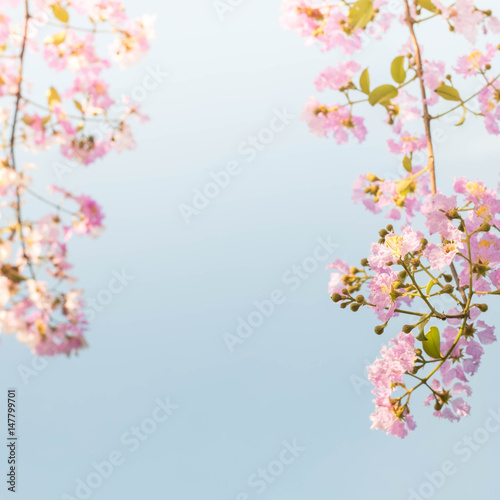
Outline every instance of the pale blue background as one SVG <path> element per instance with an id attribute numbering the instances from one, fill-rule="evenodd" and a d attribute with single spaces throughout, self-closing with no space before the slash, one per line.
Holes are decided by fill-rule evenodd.
<path id="1" fill-rule="evenodd" d="M 0 349 L 0 373 L 3 395 L 7 387 L 18 387 L 20 464 L 18 498 L 25 500 L 59 500 L 64 493 L 73 495 L 77 479 L 89 475 L 92 462 L 104 460 L 112 450 L 122 450 L 127 461 L 90 497 L 94 500 L 152 498 L 234 500 L 244 491 L 254 498 L 278 500 L 333 499 L 407 500 L 409 488 L 417 488 L 425 479 L 424 472 L 438 469 L 446 459 L 456 460 L 452 445 L 484 423 L 489 408 L 498 409 L 499 345 L 489 346 L 483 365 L 473 383 L 472 416 L 458 426 L 436 420 L 419 404 L 414 407 L 419 429 L 403 442 L 369 430 L 372 397 L 366 385 L 357 394 L 349 378 L 364 376 L 364 367 L 390 337 L 373 335 L 374 318 L 367 312 L 342 312 L 330 302 L 327 292 L 328 273 L 320 269 L 294 293 L 280 281 L 284 272 L 310 255 L 318 237 L 332 236 L 339 245 L 336 255 L 357 264 L 384 223 L 351 203 L 350 185 L 359 172 L 397 173 L 398 161 L 385 150 L 381 110 L 369 110 L 372 132 L 366 144 L 337 147 L 333 141 L 317 139 L 298 118 L 251 164 L 237 154 L 239 143 L 268 124 L 274 108 L 286 108 L 297 116 L 309 95 L 314 95 L 313 78 L 338 55 L 305 47 L 302 39 L 279 28 L 280 1 L 245 0 L 221 22 L 209 0 L 126 2 L 136 15 L 144 11 L 158 13 L 158 36 L 147 62 L 120 76 L 118 90 L 129 91 L 143 79 L 147 65 L 168 70 L 171 78 L 149 94 L 144 106 L 152 121 L 137 130 L 138 147 L 133 153 L 114 155 L 88 169 L 81 168 L 65 177 L 66 186 L 93 194 L 105 208 L 107 231 L 99 241 L 80 240 L 71 247 L 75 271 L 90 298 L 106 286 L 113 270 L 127 269 L 136 279 L 93 321 L 88 338 L 91 347 L 74 359 L 56 358 L 25 386 L 17 373 L 19 365 L 31 366 L 32 358 L 27 348 L 4 336 Z M 454 175 L 477 175 L 494 183 L 498 181 L 498 138 L 484 135 L 481 123 L 458 129 L 445 123 L 447 138 L 438 148 L 439 184 L 447 187 Z M 500 435 L 494 435 L 434 497 L 443 500 L 472 496 L 481 500 L 494 499 L 500 485 L 498 472 Z M 274 288 L 286 290 L 287 302 L 232 356 L 226 348 L 221 335 L 235 330 L 238 316 L 249 315 L 254 300 L 266 299 Z M 188 226 L 179 214 L 178 204 L 191 202 L 193 189 L 204 187 L 210 172 L 220 170 L 232 159 L 241 162 L 244 172 Z M 152 413 L 155 398 L 170 396 L 181 408 L 132 455 L 120 443 L 120 435 Z M 278 456 L 282 441 L 296 439 L 307 451 L 260 497 L 246 484 L 249 476 Z M 380 79 L 388 77 L 387 63 L 375 64 L 382 48 L 397 56 L 393 38 L 367 48 L 362 57 Z M 432 52 L 456 52 L 460 47 L 426 29 Z M 54 153 L 43 158 L 48 182 L 57 182 L 50 165 L 59 157 Z"/>

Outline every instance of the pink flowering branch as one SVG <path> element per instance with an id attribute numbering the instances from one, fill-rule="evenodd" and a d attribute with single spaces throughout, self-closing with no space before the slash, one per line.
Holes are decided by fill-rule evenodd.
<path id="1" fill-rule="evenodd" d="M 101 0 L 97 2 L 72 2 L 67 4 L 56 0 L 24 0 L 21 4 L 11 0 L 11 11 L 5 10 L 0 17 L 0 98 L 14 100 L 12 109 L 0 105 L 0 124 L 3 130 L 0 140 L 0 200 L 2 204 L 2 224 L 0 228 L 0 326 L 2 333 L 15 334 L 20 342 L 27 344 L 36 355 L 71 354 L 86 346 L 85 333 L 88 327 L 81 290 L 74 287 L 75 279 L 70 273 L 72 267 L 68 254 L 68 243 L 75 235 L 97 237 L 104 228 L 104 215 L 100 206 L 88 195 L 73 193 L 61 187 L 50 185 L 50 196 L 40 196 L 29 174 L 29 170 L 38 167 L 32 163 L 19 163 L 17 151 L 21 148 L 35 154 L 57 146 L 65 158 L 87 166 L 113 152 L 122 152 L 135 146 L 129 121 L 133 115 L 141 121 L 148 119 L 127 96 L 123 96 L 121 105 L 109 94 L 109 85 L 102 73 L 111 66 L 111 61 L 99 54 L 93 34 L 102 32 L 111 33 L 113 38 L 109 47 L 110 57 L 122 67 L 137 63 L 149 50 L 149 41 L 154 37 L 153 16 L 145 16 L 135 20 L 129 19 L 120 0 Z M 54 87 L 46 88 L 47 105 L 35 103 L 29 93 L 35 85 L 28 80 L 26 55 L 40 53 L 52 72 L 66 72 L 72 75 L 73 86 L 63 91 Z M 45 24 L 56 26 L 62 30 L 45 38 L 41 50 L 34 23 L 42 12 L 56 19 Z M 26 195 L 37 199 L 52 210 L 37 219 L 25 218 Z M 87 34 L 81 38 L 68 22 L 74 17 L 86 20 L 92 27 L 84 30 Z M 18 24 L 11 16 L 22 17 L 22 32 L 18 28 Z M 119 107 L 119 116 L 111 118 L 113 107 Z M 110 29 L 100 30 L 99 24 L 109 25 Z"/>
<path id="2" fill-rule="evenodd" d="M 405 325 L 368 370 L 374 389 L 376 411 L 371 417 L 372 427 L 403 438 L 417 426 L 410 410 L 410 400 L 419 388 L 429 392 L 424 405 L 434 404 L 434 416 L 455 421 L 468 415 L 471 408 L 465 399 L 472 394 L 468 379 L 476 373 L 486 346 L 495 341 L 494 329 L 480 319 L 489 306 L 474 298 L 500 295 L 500 238 L 494 233 L 500 230 L 500 191 L 461 178 L 455 179 L 453 196 L 446 196 L 437 189 L 432 123 L 458 109 L 463 109 L 463 117 L 457 125 L 463 125 L 469 114 L 483 119 L 488 133 L 500 135 L 500 77 L 491 77 L 492 63 L 500 48 L 488 42 L 484 51 L 476 49 L 459 58 L 452 70 L 461 78 L 476 78 L 482 81 L 480 90 L 463 99 L 451 75 L 446 73 L 447 61 L 426 60 L 424 48 L 417 37 L 416 27 L 422 23 L 444 21 L 448 31 L 465 37 L 474 45 L 481 31 L 487 37 L 490 32 L 500 33 L 500 20 L 490 11 L 478 9 L 471 0 L 458 0 L 447 5 L 438 0 L 403 0 L 404 12 L 398 17 L 388 10 L 385 0 L 347 1 L 331 4 L 314 0 L 284 0 L 283 7 L 283 24 L 328 51 L 338 47 L 347 55 L 362 49 L 367 34 L 373 39 L 381 38 L 397 19 L 409 31 L 409 43 L 405 43 L 391 63 L 392 82 L 373 87 L 368 67 L 364 69 L 352 58 L 322 72 L 315 82 L 318 91 L 334 90 L 345 97 L 344 104 L 325 105 L 313 97 L 307 102 L 302 115 L 313 133 L 325 137 L 332 135 L 339 145 L 354 137 L 361 143 L 367 134 L 363 116 L 354 115 L 355 108 L 366 103 L 386 109 L 386 121 L 395 137 L 388 139 L 389 151 L 401 157 L 406 174 L 396 180 L 385 179 L 372 173 L 360 176 L 354 185 L 354 199 L 376 214 L 388 209 L 387 217 L 397 221 L 406 216 L 406 222 L 399 230 L 390 224 L 379 232 L 379 241 L 372 244 L 370 256 L 361 261 L 361 268 L 350 266 L 341 259 L 333 262 L 329 289 L 334 302 L 355 312 L 364 307 L 373 310 L 381 323 L 375 327 L 375 334 L 383 335 L 394 317 L 403 315 L 415 318 L 416 323 Z M 425 221 L 425 231 L 418 230 L 414 219 L 419 213 Z M 446 111 L 430 110 L 449 101 L 455 104 Z"/>

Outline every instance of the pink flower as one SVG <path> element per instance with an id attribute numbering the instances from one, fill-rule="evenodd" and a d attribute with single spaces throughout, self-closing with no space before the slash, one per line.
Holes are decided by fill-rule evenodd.
<path id="1" fill-rule="evenodd" d="M 458 59 L 456 68 L 454 68 L 457 73 L 462 75 L 466 78 L 470 76 L 476 75 L 483 71 L 486 71 L 486 66 L 491 63 L 498 50 L 498 48 L 488 43 L 486 53 L 475 50 L 467 56 L 463 56 Z"/>
<path id="2" fill-rule="evenodd" d="M 326 68 L 315 81 L 315 84 L 318 91 L 323 91 L 329 88 L 335 90 L 347 87 L 355 73 L 361 69 L 360 65 L 354 61 L 340 62 L 336 68 L 330 67 Z"/>
<path id="3" fill-rule="evenodd" d="M 427 145 L 425 134 L 419 137 L 409 134 L 411 133 L 406 132 L 402 132 L 400 137 L 400 141 L 398 144 L 394 139 L 389 139 L 388 142 L 390 152 L 395 154 L 402 155 L 406 155 L 410 153 L 424 149 Z"/>
<path id="4" fill-rule="evenodd" d="M 449 18 L 453 23 L 456 32 L 462 34 L 472 43 L 476 42 L 478 27 L 485 18 L 485 14 L 475 8 L 474 1 L 472 0 L 457 0 L 454 7 L 450 8 L 449 13 Z"/>
<path id="5" fill-rule="evenodd" d="M 500 129 L 499 125 L 500 119 L 500 108 L 499 104 L 500 100 L 500 83 L 496 81 L 481 91 L 478 96 L 478 100 L 480 104 L 481 111 L 485 117 L 485 124 L 487 131 L 491 134 L 496 135 L 500 135 Z"/>
<path id="6" fill-rule="evenodd" d="M 459 251 L 465 247 L 461 242 L 452 242 L 442 245 L 429 244 L 424 252 L 424 256 L 429 260 L 432 270 L 439 270 L 441 273 L 443 269 L 451 264 Z"/>
<path id="7" fill-rule="evenodd" d="M 347 262 L 340 259 L 337 259 L 326 267 L 326 269 L 332 269 L 336 272 L 331 273 L 330 278 L 329 286 L 328 287 L 330 296 L 336 293 L 341 293 L 344 288 L 346 287 L 342 279 L 344 275 L 350 275 L 350 268 Z"/>
<path id="8" fill-rule="evenodd" d="M 74 222 L 75 233 L 82 235 L 88 234 L 95 238 L 97 236 L 102 232 L 104 215 L 101 208 L 91 197 L 82 195 L 74 199 L 80 204 L 80 211 L 81 219 Z"/>
<path id="9" fill-rule="evenodd" d="M 327 136 L 331 132 L 337 143 L 342 144 L 347 142 L 349 137 L 348 131 L 361 142 L 365 139 L 367 131 L 364 125 L 364 119 L 351 115 L 350 110 L 346 107 L 335 105 L 328 107 L 319 103 L 315 98 L 311 97 L 304 108 L 301 115 L 302 120 L 308 123 L 311 132 L 319 136 Z"/>
<path id="10" fill-rule="evenodd" d="M 457 208 L 457 200 L 456 196 L 448 197 L 438 192 L 435 196 L 429 197 L 422 207 L 422 213 L 426 218 L 425 223 L 431 234 L 440 234 L 450 241 L 461 241 L 461 233 L 455 227 L 448 216 L 451 212 Z"/>
<path id="11" fill-rule="evenodd" d="M 416 357 L 414 350 L 415 346 L 415 338 L 411 335 L 400 333 L 396 338 L 391 340 L 388 347 L 383 347 L 381 351 L 381 358 L 377 358 L 373 364 L 367 368 L 369 380 L 374 384 L 373 393 L 375 397 L 374 402 L 377 408 L 370 418 L 372 422 L 372 429 L 378 429 L 401 438 L 405 438 L 409 431 L 415 429 L 416 425 L 407 408 L 401 407 L 393 402 L 393 394 L 398 388 L 397 384 L 403 384 L 403 376 L 408 372 L 413 370 Z"/>

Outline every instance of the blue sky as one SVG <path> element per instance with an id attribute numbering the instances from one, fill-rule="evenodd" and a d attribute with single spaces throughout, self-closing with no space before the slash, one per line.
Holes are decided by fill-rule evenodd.
<path id="1" fill-rule="evenodd" d="M 451 499 L 473 495 L 480 500 L 490 500 L 499 485 L 498 473 L 500 432 L 481 430 L 498 411 L 499 345 L 490 346 L 473 384 L 472 414 L 467 420 L 455 425 L 433 419 L 428 409 L 414 406 L 419 429 L 403 442 L 369 430 L 370 387 L 364 382 L 364 368 L 390 338 L 373 335 L 374 318 L 369 312 L 344 313 L 331 303 L 327 291 L 326 262 L 342 256 L 354 263 L 366 256 L 371 242 L 385 223 L 352 204 L 350 187 L 358 172 L 398 173 L 398 161 L 385 150 L 386 130 L 379 125 L 382 115 L 370 110 L 368 125 L 372 133 L 364 144 L 337 147 L 334 142 L 313 137 L 298 117 L 305 99 L 314 94 L 313 81 L 321 69 L 339 59 L 339 55 L 305 47 L 302 39 L 279 28 L 279 1 L 244 0 L 221 20 L 211 1 L 124 2 L 135 13 L 158 13 L 158 37 L 146 62 L 118 77 L 115 91 L 130 92 L 140 87 L 149 70 L 166 74 L 156 89 L 146 92 L 144 106 L 152 120 L 137 130 L 138 148 L 132 153 L 115 155 L 89 168 L 77 168 L 62 179 L 64 186 L 93 194 L 105 208 L 107 231 L 98 241 L 78 241 L 72 248 L 75 271 L 88 298 L 111 296 L 113 300 L 94 316 L 88 337 L 90 347 L 75 358 L 38 361 L 12 338 L 3 337 L 0 345 L 0 379 L 5 390 L 15 386 L 18 391 L 19 499 L 54 500 L 76 498 L 79 479 L 97 482 L 94 463 L 114 461 L 113 469 L 86 498 L 131 500 L 136 498 L 175 498 L 177 500 L 317 500 L 330 498 L 409 499 L 413 488 L 423 498 Z M 442 125 L 444 139 L 438 145 L 438 182 L 445 192 L 455 175 L 480 176 L 490 182 L 498 183 L 498 139 L 484 134 L 479 121 L 458 129 L 449 123 Z M 397 36 L 367 47 L 362 57 L 377 78 L 388 74 L 382 51 L 395 51 Z M 260 307 L 272 312 L 231 352 L 223 339 Z M 192 205 L 198 190 L 204 190 L 214 175 L 228 184 L 195 215 L 183 217 L 183 205 Z M 456 55 L 462 46 L 428 28 L 422 32 L 431 52 Z M 45 156 L 40 182 L 58 182 L 53 166 L 59 158 L 55 151 Z M 250 152 L 252 137 L 272 126 L 276 129 L 263 150 Z M 121 291 L 110 295 L 109 281 L 119 274 L 124 282 Z M 432 476 L 439 486 L 429 490 L 427 474 L 447 468 L 444 481 L 439 473 Z M 466 444 L 467 435 L 484 441 L 473 449 Z M 307 270 L 295 280 L 297 266 Z M 134 437 L 134 426 L 147 430 Z M 49 73 L 38 76 L 50 81 Z"/>

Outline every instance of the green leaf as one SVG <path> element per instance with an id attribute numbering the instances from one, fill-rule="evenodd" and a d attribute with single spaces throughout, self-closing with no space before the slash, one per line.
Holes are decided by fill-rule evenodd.
<path id="1" fill-rule="evenodd" d="M 398 56 L 392 61 L 391 68 L 391 74 L 393 79 L 396 83 L 401 84 L 405 81 L 407 75 L 404 66 L 405 60 L 405 56 Z"/>
<path id="2" fill-rule="evenodd" d="M 454 88 L 443 84 L 434 91 L 441 97 L 446 100 L 452 101 L 456 101 L 461 102 L 462 100 L 458 91 Z"/>
<path id="3" fill-rule="evenodd" d="M 403 166 L 407 172 L 411 173 L 413 169 L 411 159 L 407 156 L 405 156 L 403 160 Z"/>
<path id="4" fill-rule="evenodd" d="M 463 115 L 461 119 L 459 121 L 455 126 L 460 126 L 464 124 L 466 117 L 467 110 L 464 106 L 463 108 Z"/>
<path id="5" fill-rule="evenodd" d="M 46 38 L 45 40 L 45 44 L 51 44 L 58 45 L 64 42 L 66 38 L 66 31 L 62 31 Z"/>
<path id="6" fill-rule="evenodd" d="M 59 3 L 56 3 L 52 5 L 52 10 L 54 14 L 55 17 L 60 21 L 66 24 L 69 20 L 69 15 L 66 9 L 62 7 Z"/>
<path id="7" fill-rule="evenodd" d="M 431 279 L 428 284 L 426 291 L 426 295 L 429 295 L 431 293 L 432 289 L 436 284 L 436 282 L 432 279 Z"/>
<path id="8" fill-rule="evenodd" d="M 54 105 L 55 104 L 62 102 L 61 101 L 60 97 L 57 91 L 54 87 L 51 87 L 46 93 L 49 106 L 49 108 L 52 112 Z"/>
<path id="9" fill-rule="evenodd" d="M 75 107 L 82 113 L 83 113 L 83 108 L 80 102 L 76 100 L 74 100 Z"/>
<path id="10" fill-rule="evenodd" d="M 420 341 L 424 341 L 426 340 L 425 333 L 425 328 L 431 319 L 432 313 L 429 313 L 429 314 L 425 316 L 423 320 L 419 323 L 419 335 L 416 339 Z"/>
<path id="11" fill-rule="evenodd" d="M 398 94 L 398 91 L 393 85 L 387 84 L 376 88 L 370 93 L 369 98 L 369 102 L 373 107 L 377 104 L 386 105 L 390 102 L 391 99 L 395 98 Z"/>
<path id="12" fill-rule="evenodd" d="M 361 91 L 369 96 L 370 92 L 370 78 L 368 68 L 366 68 L 362 73 L 360 77 L 360 83 L 359 81 Z"/>
<path id="13" fill-rule="evenodd" d="M 372 18 L 374 10 L 373 7 L 373 0 L 358 0 L 351 8 L 348 15 L 348 21 L 349 27 L 353 30 L 365 28 Z"/>
<path id="14" fill-rule="evenodd" d="M 432 358 L 437 359 L 441 358 L 441 342 L 439 329 L 436 327 L 431 327 L 430 331 L 426 334 L 426 340 L 422 342 L 423 348 L 427 355 L 428 355 Z"/>
<path id="15" fill-rule="evenodd" d="M 417 3 L 419 5 L 423 8 L 433 13 L 434 13 L 437 11 L 437 7 L 435 6 L 431 0 L 418 0 Z"/>
<path id="16" fill-rule="evenodd" d="M 412 183 L 414 182 L 412 178 L 408 178 L 410 179 L 402 179 L 396 182 L 396 190 L 399 194 L 403 195 L 407 195 L 410 191 L 414 184 Z"/>

